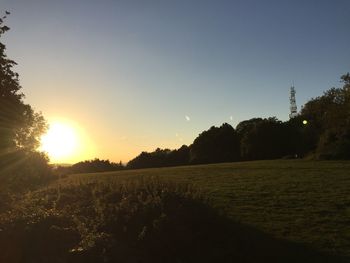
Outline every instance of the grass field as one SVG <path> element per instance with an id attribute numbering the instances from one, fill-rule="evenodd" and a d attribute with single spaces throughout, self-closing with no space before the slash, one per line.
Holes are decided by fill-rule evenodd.
<path id="1" fill-rule="evenodd" d="M 261 161 L 204 165 L 167 168 L 135 170 L 108 173 L 73 175 L 67 180 L 86 179 L 111 180 L 131 180 L 136 177 L 157 176 L 178 182 L 189 182 L 202 189 L 210 198 L 213 205 L 225 210 L 229 217 L 239 222 L 253 226 L 275 237 L 309 245 L 316 249 L 350 257 L 350 162 L 334 161 L 273 160 L 275 161 Z"/>
<path id="2" fill-rule="evenodd" d="M 325 259 L 323 253 L 336 256 L 342 262 L 350 262 L 350 162 L 329 161 L 276 160 L 177 167 L 153 169 L 145 169 L 93 174 L 77 174 L 64 177 L 43 188 L 28 194 L 24 198 L 13 205 L 14 209 L 6 214 L 0 215 L 0 247 L 4 245 L 4 250 L 13 253 L 6 255 L 0 254 L 0 261 L 13 262 L 7 260 L 18 254 L 28 255 L 37 260 L 35 251 L 48 251 L 47 260 L 51 262 L 85 262 L 90 258 L 91 262 L 102 262 L 101 253 L 113 242 L 113 248 L 107 256 L 114 262 L 116 258 L 123 259 L 128 258 L 127 262 L 215 262 L 233 262 L 282 262 L 324 262 L 336 262 L 334 258 Z M 208 201 L 210 206 L 221 210 L 235 228 L 226 228 L 227 222 L 216 217 L 210 209 L 205 208 Z M 83 258 L 71 257 L 65 251 L 79 251 L 84 249 L 89 252 Z M 206 239 L 213 239 L 198 245 L 198 252 L 188 251 L 187 247 Z M 50 247 L 45 240 L 51 240 L 53 235 L 59 237 Z M 164 253 L 158 252 L 153 253 L 151 249 L 165 247 Z M 132 257 L 136 254 L 144 255 L 143 261 Z M 180 245 L 182 253 L 169 249 Z M 282 245 L 285 243 L 308 248 L 302 251 L 296 246 Z M 26 251 L 17 251 L 19 246 L 31 248 Z M 314 256 L 309 256 L 309 251 L 322 252 Z M 9 242 L 9 237 L 16 235 L 17 241 Z M 203 249 L 212 252 L 203 255 Z M 302 257 L 293 258 L 298 252 Z M 159 258 L 154 258 L 154 254 L 159 254 Z M 14 224 L 5 223 L 12 220 Z M 217 259 L 218 255 L 222 256 L 221 260 Z M 93 255 L 99 256 L 93 260 Z"/>

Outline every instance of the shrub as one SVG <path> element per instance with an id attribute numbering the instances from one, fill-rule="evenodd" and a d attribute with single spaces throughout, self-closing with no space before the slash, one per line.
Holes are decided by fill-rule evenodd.
<path id="1" fill-rule="evenodd" d="M 0 255 L 0 262 L 9 262 L 18 255 L 29 260 L 28 262 L 175 262 L 205 262 L 212 261 L 225 254 L 222 245 L 225 236 L 224 221 L 209 205 L 201 193 L 191 186 L 165 182 L 154 178 L 149 180 L 141 180 L 119 184 L 112 181 L 106 183 L 95 181 L 87 181 L 53 187 L 44 190 L 31 193 L 11 211 L 4 215 L 1 220 L 0 247 L 5 247 L 8 252 Z M 9 235 L 13 237 L 11 242 L 7 242 Z M 14 250 L 14 254 L 8 253 Z"/>
<path id="2" fill-rule="evenodd" d="M 37 188 L 52 179 L 52 171 L 50 166 L 48 163 L 48 159 L 46 155 L 39 152 L 35 152 L 17 151 L 13 153 L 1 158 L 0 163 L 0 191 L 14 192 L 30 190 Z"/>

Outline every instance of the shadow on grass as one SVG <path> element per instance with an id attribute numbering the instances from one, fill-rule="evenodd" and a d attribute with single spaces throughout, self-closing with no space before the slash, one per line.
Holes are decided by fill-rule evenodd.
<path id="1" fill-rule="evenodd" d="M 93 184 L 59 190 L 59 197 L 52 204 L 50 200 L 55 196 L 55 191 L 45 191 L 46 201 L 42 204 L 43 192 L 31 196 L 25 206 L 11 212 L 14 219 L 0 225 L 0 262 L 12 263 L 71 262 L 85 263 L 94 262 L 122 262 L 126 263 L 147 262 L 157 263 L 204 262 L 233 262 L 242 263 L 265 262 L 293 262 L 304 263 L 349 262 L 349 259 L 321 253 L 305 246 L 273 238 L 251 227 L 236 223 L 221 215 L 207 204 L 193 189 L 156 182 L 148 182 L 120 187 Z"/>

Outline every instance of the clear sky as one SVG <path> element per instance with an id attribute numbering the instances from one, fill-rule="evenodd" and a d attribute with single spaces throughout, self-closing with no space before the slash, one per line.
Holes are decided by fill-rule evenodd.
<path id="1" fill-rule="evenodd" d="M 71 162 L 96 157 L 125 162 L 143 151 L 151 151 L 158 147 L 176 148 L 184 144 L 190 144 L 197 135 L 211 126 L 228 122 L 235 127 L 240 121 L 254 117 L 266 117 L 273 116 L 287 121 L 289 112 L 289 89 L 293 80 L 296 88 L 298 106 L 333 86 L 340 86 L 339 77 L 350 70 L 350 1 L 346 0 L 253 0 L 119 0 L 68 0 L 0 0 L 1 11 L 9 10 L 12 14 L 8 18 L 6 23 L 11 29 L 4 37 L 8 56 L 19 64 L 15 69 L 19 74 L 27 102 L 49 120 L 62 119 L 75 124 L 91 147 Z"/>

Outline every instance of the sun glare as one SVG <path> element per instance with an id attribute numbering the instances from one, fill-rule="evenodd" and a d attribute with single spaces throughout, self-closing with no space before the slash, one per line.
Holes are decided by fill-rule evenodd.
<path id="1" fill-rule="evenodd" d="M 49 128 L 46 134 L 42 136 L 41 141 L 41 151 L 47 152 L 52 162 L 59 162 L 64 161 L 73 157 L 77 153 L 78 147 L 78 138 L 76 130 L 68 124 L 57 122 L 49 124 Z"/>

